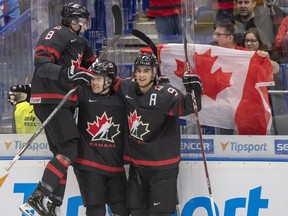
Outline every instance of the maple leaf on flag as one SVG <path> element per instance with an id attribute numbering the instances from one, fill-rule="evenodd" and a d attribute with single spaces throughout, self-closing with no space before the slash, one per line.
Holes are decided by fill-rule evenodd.
<path id="1" fill-rule="evenodd" d="M 211 51 L 209 48 L 209 50 L 202 54 L 195 53 L 196 67 L 196 74 L 198 74 L 203 84 L 203 91 L 202 95 L 205 95 L 209 97 L 214 100 L 216 100 L 217 95 L 223 90 L 228 87 L 231 86 L 230 81 L 231 75 L 232 77 L 232 72 L 224 73 L 221 68 L 218 68 L 215 72 L 211 73 L 211 70 L 214 64 L 217 59 L 217 57 L 211 57 Z M 185 66 L 185 62 L 181 61 L 182 60 L 175 59 L 177 66 L 177 68 L 175 72 L 174 70 L 175 75 L 181 78 L 184 71 Z"/>

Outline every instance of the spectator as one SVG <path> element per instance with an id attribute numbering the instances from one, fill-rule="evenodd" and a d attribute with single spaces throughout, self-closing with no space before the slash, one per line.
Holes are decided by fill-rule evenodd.
<path id="1" fill-rule="evenodd" d="M 264 35 L 260 35 L 261 39 L 264 43 L 268 45 L 269 48 L 272 47 L 273 41 L 274 43 L 276 33 L 273 30 L 273 26 L 272 21 L 270 17 L 264 13 L 261 13 L 259 9 L 256 6 L 256 0 L 236 0 L 237 11 L 237 15 L 235 17 L 235 22 L 240 32 L 244 33 L 245 32 L 249 29 L 253 27 L 257 27 L 263 34 Z"/>
<path id="2" fill-rule="evenodd" d="M 8 0 L 7 2 L 7 6 L 8 16 L 6 22 L 6 23 L 11 22 L 17 19 L 20 15 L 20 9 L 18 0 Z"/>
<path id="3" fill-rule="evenodd" d="M 233 13 L 235 6 L 234 0 L 212 0 L 212 8 L 217 11 L 216 16 L 216 22 L 218 22 L 229 17 L 232 19 L 233 19 Z"/>
<path id="4" fill-rule="evenodd" d="M 40 125 L 41 124 L 39 120 L 36 116 L 34 112 L 34 106 L 29 103 L 30 97 L 30 85 L 24 84 L 26 85 L 21 85 L 13 86 L 10 88 L 8 101 L 12 104 L 10 105 L 15 105 L 15 109 L 13 117 L 14 117 L 14 121 L 12 125 L 12 131 L 13 133 L 22 134 L 32 134 L 36 132 Z"/>
<path id="5" fill-rule="evenodd" d="M 213 38 L 216 44 L 221 47 L 233 49 L 242 50 L 248 50 L 245 48 L 241 47 L 237 44 L 238 38 L 238 30 L 235 24 L 230 21 L 229 19 L 224 21 L 223 20 L 216 23 L 215 28 L 214 35 L 213 33 Z M 234 129 L 216 128 L 217 133 L 229 135 L 234 134 Z M 208 126 L 202 126 L 204 128 Z"/>
<path id="6" fill-rule="evenodd" d="M 0 4 L 0 30 L 5 27 L 8 23 L 14 21 L 19 15 L 20 17 L 20 11 L 19 4 L 18 0 L 8 0 L 2 4 Z"/>
<path id="7" fill-rule="evenodd" d="M 248 51 L 249 49 L 247 48 L 238 46 L 235 41 L 235 35 L 237 35 L 237 28 L 235 24 L 229 21 L 227 22 L 220 22 L 216 24 L 216 28 L 214 34 L 214 39 L 219 46 L 227 48 L 242 50 L 244 50 Z M 219 134 L 233 134 L 238 133 L 239 128 L 237 128 L 237 124 L 236 126 L 235 124 L 236 130 L 235 132 L 234 129 L 230 129 L 218 128 Z M 267 57 L 267 53 L 260 51 L 256 53 L 261 57 Z M 253 128 L 254 130 L 253 134 L 257 134 L 258 132 L 256 127 L 256 129 L 252 127 L 251 128 L 251 132 Z M 235 116 L 235 118 L 241 118 L 241 116 Z M 250 38 L 250 33 L 249 36 Z M 250 45 L 250 40 L 249 43 Z M 252 80 L 251 83 L 253 82 Z"/>
<path id="8" fill-rule="evenodd" d="M 266 57 L 270 58 L 269 55 L 269 50 L 268 46 L 261 41 L 259 30 L 256 28 L 251 28 L 245 33 L 244 38 L 245 47 L 249 49 L 251 51 L 256 51 L 258 55 L 264 58 Z M 273 69 L 273 73 L 275 73 L 279 72 L 279 65 L 277 62 L 270 59 Z"/>
<path id="9" fill-rule="evenodd" d="M 286 12 L 281 9 L 277 4 L 278 3 L 273 3 L 276 1 L 270 0 L 264 0 L 264 8 L 265 6 L 264 13 L 271 17 L 271 19 L 273 24 L 274 32 L 277 33 L 277 32 L 282 20 L 286 17 Z"/>
<path id="10" fill-rule="evenodd" d="M 282 20 L 282 21 L 277 33 L 276 38 L 274 45 L 275 45 L 276 49 L 281 56 L 280 62 L 283 63 L 287 63 L 288 61 L 288 16 Z"/>
<path id="11" fill-rule="evenodd" d="M 182 21 L 183 15 L 182 0 L 168 0 L 164 1 L 154 0 L 149 0 L 149 7 L 147 12 L 147 16 L 151 17 L 155 17 L 156 28 L 158 32 L 158 38 L 160 43 L 167 42 L 167 41 L 172 42 L 181 42 L 182 40 Z"/>
<path id="12" fill-rule="evenodd" d="M 40 127 L 41 123 L 37 117 L 36 116 L 34 110 L 34 106 L 30 104 L 31 88 L 31 76 L 27 76 L 25 80 L 25 84 L 23 85 L 19 85 L 11 86 L 10 88 L 8 100 L 9 101 L 11 105 L 15 105 L 15 109 L 13 117 L 12 128 L 12 133 L 23 134 L 31 134 L 35 133 L 38 128 Z"/>
<path id="13" fill-rule="evenodd" d="M 247 49 L 240 46 L 239 45 L 239 34 L 237 26 L 232 22 L 228 18 L 228 20 L 217 22 L 215 25 L 215 30 L 213 34 L 213 38 L 215 42 L 218 46 L 228 48 L 242 50 L 247 50 Z"/>

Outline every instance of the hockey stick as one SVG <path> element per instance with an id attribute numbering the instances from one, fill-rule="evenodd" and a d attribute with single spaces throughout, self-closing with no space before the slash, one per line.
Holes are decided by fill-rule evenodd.
<path id="1" fill-rule="evenodd" d="M 193 104 L 194 114 L 197 126 L 198 133 L 199 135 L 199 140 L 201 145 L 201 149 L 203 160 L 207 185 L 210 198 L 210 202 L 212 211 L 212 216 L 216 216 L 216 211 L 214 203 L 214 199 L 213 197 L 211 184 L 208 169 L 206 155 L 204 147 L 203 137 L 202 134 L 201 125 L 199 119 L 197 103 L 195 94 L 194 89 L 191 94 Z M 184 44 L 185 60 L 186 64 L 185 68 L 188 73 L 192 72 L 191 71 L 191 66 L 188 57 L 188 47 L 187 34 L 188 32 L 187 31 L 183 33 L 184 39 Z M 186 15 L 186 22 L 188 18 L 187 12 Z M 186 25 L 188 23 L 187 21 Z"/>
<path id="2" fill-rule="evenodd" d="M 112 12 L 114 19 L 114 28 L 115 30 L 113 39 L 110 42 L 107 46 L 101 53 L 98 57 L 89 68 L 90 71 L 94 66 L 95 68 L 95 64 L 97 64 L 99 60 L 102 60 L 109 50 L 116 42 L 121 36 L 122 30 L 122 18 L 121 11 L 119 5 L 116 4 L 112 6 Z"/>
<path id="3" fill-rule="evenodd" d="M 51 120 L 59 110 L 74 92 L 76 91 L 77 87 L 76 85 L 76 87 L 70 90 L 61 101 L 57 106 L 47 118 L 41 125 L 39 128 L 26 143 L 15 156 L 11 162 L 7 165 L 0 175 L 0 189 L 9 174 L 9 171 L 16 162 L 26 150 L 30 145 L 42 131 L 45 127 Z"/>
<path id="4" fill-rule="evenodd" d="M 151 48 L 153 53 L 156 57 L 159 63 L 159 60 L 158 51 L 156 46 L 152 40 L 145 34 L 139 30 L 135 29 L 133 29 L 132 32 L 132 34 L 143 41 Z M 160 69 L 160 67 L 158 67 L 158 76 L 161 76 L 162 75 Z"/>

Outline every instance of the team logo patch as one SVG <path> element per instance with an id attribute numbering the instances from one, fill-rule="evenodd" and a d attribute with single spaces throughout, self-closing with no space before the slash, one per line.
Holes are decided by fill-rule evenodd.
<path id="1" fill-rule="evenodd" d="M 109 119 L 105 111 L 101 117 L 96 116 L 96 121 L 92 122 L 93 123 L 88 122 L 87 125 L 87 132 L 92 136 L 92 140 L 90 141 L 99 141 L 99 140 L 103 141 L 103 140 L 114 143 L 114 139 L 120 132 L 119 127 L 121 126 L 118 124 L 114 124 L 113 119 L 111 116 Z"/>
<path id="2" fill-rule="evenodd" d="M 148 128 L 149 124 L 145 123 L 142 122 L 141 119 L 142 116 L 138 116 L 136 109 L 134 112 L 129 114 L 128 119 L 128 124 L 130 132 L 130 135 L 140 140 L 144 141 L 143 138 L 143 136 L 149 132 L 151 131 Z"/>

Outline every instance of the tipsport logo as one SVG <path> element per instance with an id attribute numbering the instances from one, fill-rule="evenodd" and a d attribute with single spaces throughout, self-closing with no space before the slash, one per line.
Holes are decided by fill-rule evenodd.
<path id="1" fill-rule="evenodd" d="M 195 139 L 183 138 L 181 140 L 181 153 L 186 153 L 199 154 L 202 152 L 201 148 L 201 144 L 199 139 Z M 212 139 L 203 139 L 203 143 L 205 152 L 207 154 L 214 154 L 214 140 Z"/>
<path id="2" fill-rule="evenodd" d="M 36 151 L 36 152 L 45 150 L 49 150 L 49 147 L 48 142 L 35 142 L 31 143 L 27 149 L 27 150 Z M 23 146 L 27 143 L 19 140 L 15 140 L 14 142 L 10 142 L 10 146 L 9 147 L 9 148 L 6 147 L 8 151 L 8 149 L 12 150 L 11 147 L 12 143 L 14 143 L 13 146 L 15 146 L 16 151 L 17 150 L 19 150 L 23 148 Z M 5 142 L 5 143 L 9 143 L 9 142 Z"/>
<path id="3" fill-rule="evenodd" d="M 4 141 L 4 143 L 7 151 L 8 150 L 9 150 L 12 144 L 12 141 Z"/>
<path id="4" fill-rule="evenodd" d="M 275 154 L 278 155 L 288 155 L 288 140 L 275 140 L 274 142 Z"/>
<path id="5" fill-rule="evenodd" d="M 245 143 L 239 143 L 235 141 L 228 141 L 226 142 L 220 142 L 222 150 L 225 151 L 230 150 L 230 151 L 239 153 L 244 152 L 248 153 L 255 152 L 266 152 L 267 150 L 267 143 L 258 144 L 250 143 L 251 144 Z"/>

